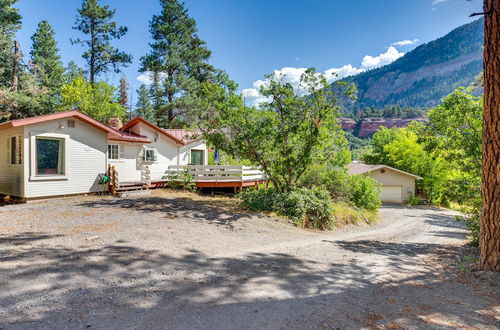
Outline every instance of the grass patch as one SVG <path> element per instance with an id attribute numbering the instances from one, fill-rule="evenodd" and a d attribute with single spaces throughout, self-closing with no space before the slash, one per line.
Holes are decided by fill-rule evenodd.
<path id="1" fill-rule="evenodd" d="M 336 220 L 336 227 L 341 227 L 347 225 L 357 225 L 366 223 L 367 224 L 371 224 L 375 223 L 379 220 L 379 216 L 377 211 L 361 209 L 357 209 L 350 206 L 344 203 L 333 203 L 333 215 Z"/>

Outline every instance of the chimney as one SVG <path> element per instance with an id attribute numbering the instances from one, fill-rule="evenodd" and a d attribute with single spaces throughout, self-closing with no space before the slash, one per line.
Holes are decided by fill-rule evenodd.
<path id="1" fill-rule="evenodd" d="M 108 126 L 117 130 L 121 129 L 123 126 L 123 124 L 120 118 L 116 117 L 112 118 L 111 117 L 108 121 Z"/>

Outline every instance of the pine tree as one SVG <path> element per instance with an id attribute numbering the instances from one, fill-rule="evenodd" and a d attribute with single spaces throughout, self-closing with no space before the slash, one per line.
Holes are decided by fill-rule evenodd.
<path id="1" fill-rule="evenodd" d="M 143 83 L 137 91 L 138 99 L 136 105 L 136 114 L 146 119 L 146 120 L 154 122 L 155 120 L 155 111 L 151 101 L 150 95 L 147 87 Z"/>
<path id="2" fill-rule="evenodd" d="M 53 93 L 57 93 L 58 89 L 63 85 L 64 79 L 63 75 L 65 70 L 60 57 L 58 54 L 59 50 L 56 42 L 54 38 L 54 32 L 48 21 L 44 20 L 38 24 L 36 32 L 31 38 L 33 42 L 32 46 L 31 55 L 32 62 L 39 74 L 40 85 L 49 89 Z"/>
<path id="3" fill-rule="evenodd" d="M 214 74 L 215 70 L 208 62 L 211 53 L 205 46 L 205 42 L 198 37 L 196 23 L 194 19 L 188 16 L 187 9 L 177 0 L 160 0 L 162 8 L 160 15 L 155 15 L 150 22 L 150 30 L 154 41 L 150 44 L 151 50 L 147 55 L 141 58 L 141 72 L 152 72 L 154 84 L 152 91 L 157 120 L 161 125 L 171 127 L 175 118 L 180 116 L 184 117 L 189 116 L 189 111 L 193 104 L 193 95 L 200 82 L 210 79 Z M 158 93 L 158 88 L 162 88 L 161 99 Z M 166 77 L 162 80 L 162 73 Z"/>
<path id="4" fill-rule="evenodd" d="M 64 77 L 65 77 L 65 83 L 69 83 L 71 82 L 78 77 L 84 78 L 86 73 L 84 69 L 80 67 L 72 60 L 68 63 Z"/>
<path id="5" fill-rule="evenodd" d="M 12 6 L 18 1 L 16 0 L 0 0 L 0 87 L 10 87 L 12 83 L 13 63 L 13 55 L 12 51 L 14 43 L 14 36 L 16 31 L 20 28 L 21 18 L 18 10 Z"/>
<path id="6" fill-rule="evenodd" d="M 119 104 L 126 108 L 128 108 L 128 102 L 129 104 L 128 95 L 128 84 L 126 79 L 122 77 L 120 80 L 119 90 L 118 101 Z"/>
<path id="7" fill-rule="evenodd" d="M 497 0 L 485 0 L 484 5 L 484 12 L 486 13 L 485 24 L 484 69 L 484 105 L 483 128 L 482 169 L 482 187 L 483 209 L 480 226 L 480 267 L 484 270 L 500 271 L 500 178 L 499 174 L 500 164 L 499 156 L 500 152 L 500 102 L 499 97 L 500 89 L 500 4 Z"/>
<path id="8" fill-rule="evenodd" d="M 82 40 L 80 39 L 72 40 L 72 44 L 81 44 L 89 48 L 81 55 L 87 62 L 89 69 L 89 81 L 93 87 L 96 77 L 100 74 L 108 72 L 111 68 L 117 74 L 122 66 L 128 66 L 132 61 L 131 55 L 121 51 L 111 45 L 110 41 L 114 39 L 119 39 L 127 33 L 127 27 L 121 26 L 118 27 L 116 22 L 112 21 L 115 14 L 115 10 L 110 10 L 108 5 L 100 6 L 98 0 L 83 0 L 82 6 L 78 11 L 79 15 L 73 28 L 85 34 L 89 38 Z"/>

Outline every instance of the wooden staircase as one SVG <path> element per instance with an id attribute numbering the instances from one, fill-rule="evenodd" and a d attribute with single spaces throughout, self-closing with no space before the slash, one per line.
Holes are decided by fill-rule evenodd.
<path id="1" fill-rule="evenodd" d="M 151 193 L 149 189 L 150 185 L 147 180 L 145 183 L 143 176 L 140 180 L 144 182 L 120 182 L 119 178 L 119 174 L 114 166 L 110 165 L 108 169 L 108 174 L 110 179 L 108 184 L 109 192 L 114 196 L 122 197 L 126 197 L 136 195 L 148 195 Z"/>

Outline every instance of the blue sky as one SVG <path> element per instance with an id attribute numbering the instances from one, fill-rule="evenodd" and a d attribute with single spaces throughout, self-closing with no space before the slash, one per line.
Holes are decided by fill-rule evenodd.
<path id="1" fill-rule="evenodd" d="M 301 68 L 312 67 L 327 74 L 334 72 L 343 75 L 390 62 L 416 46 L 442 36 L 453 29 L 472 20 L 467 15 L 481 10 L 481 0 L 244 0 L 185 0 L 190 15 L 197 20 L 200 35 L 213 53 L 211 61 L 216 67 L 226 70 L 248 97 L 254 97 L 252 88 L 258 87 L 265 74 L 285 68 L 284 72 L 293 80 L 301 73 Z M 47 19 L 54 28 L 64 63 L 73 60 L 82 65 L 82 47 L 70 44 L 70 38 L 79 37 L 78 31 L 72 29 L 75 20 L 76 8 L 81 7 L 81 0 L 20 0 L 17 5 L 23 17 L 23 28 L 17 33 L 24 53 L 28 55 L 31 44 L 30 38 L 40 20 Z M 117 11 L 116 22 L 128 26 L 129 32 L 125 37 L 115 43 L 117 47 L 132 54 L 135 62 L 120 74 L 111 73 L 101 79 L 114 83 L 123 75 L 136 89 L 141 83 L 137 78 L 140 57 L 148 51 L 149 33 L 148 23 L 152 15 L 159 12 L 159 0 L 100 0 L 104 4 L 108 4 Z M 394 44 L 401 41 L 407 41 L 402 44 Z"/>

